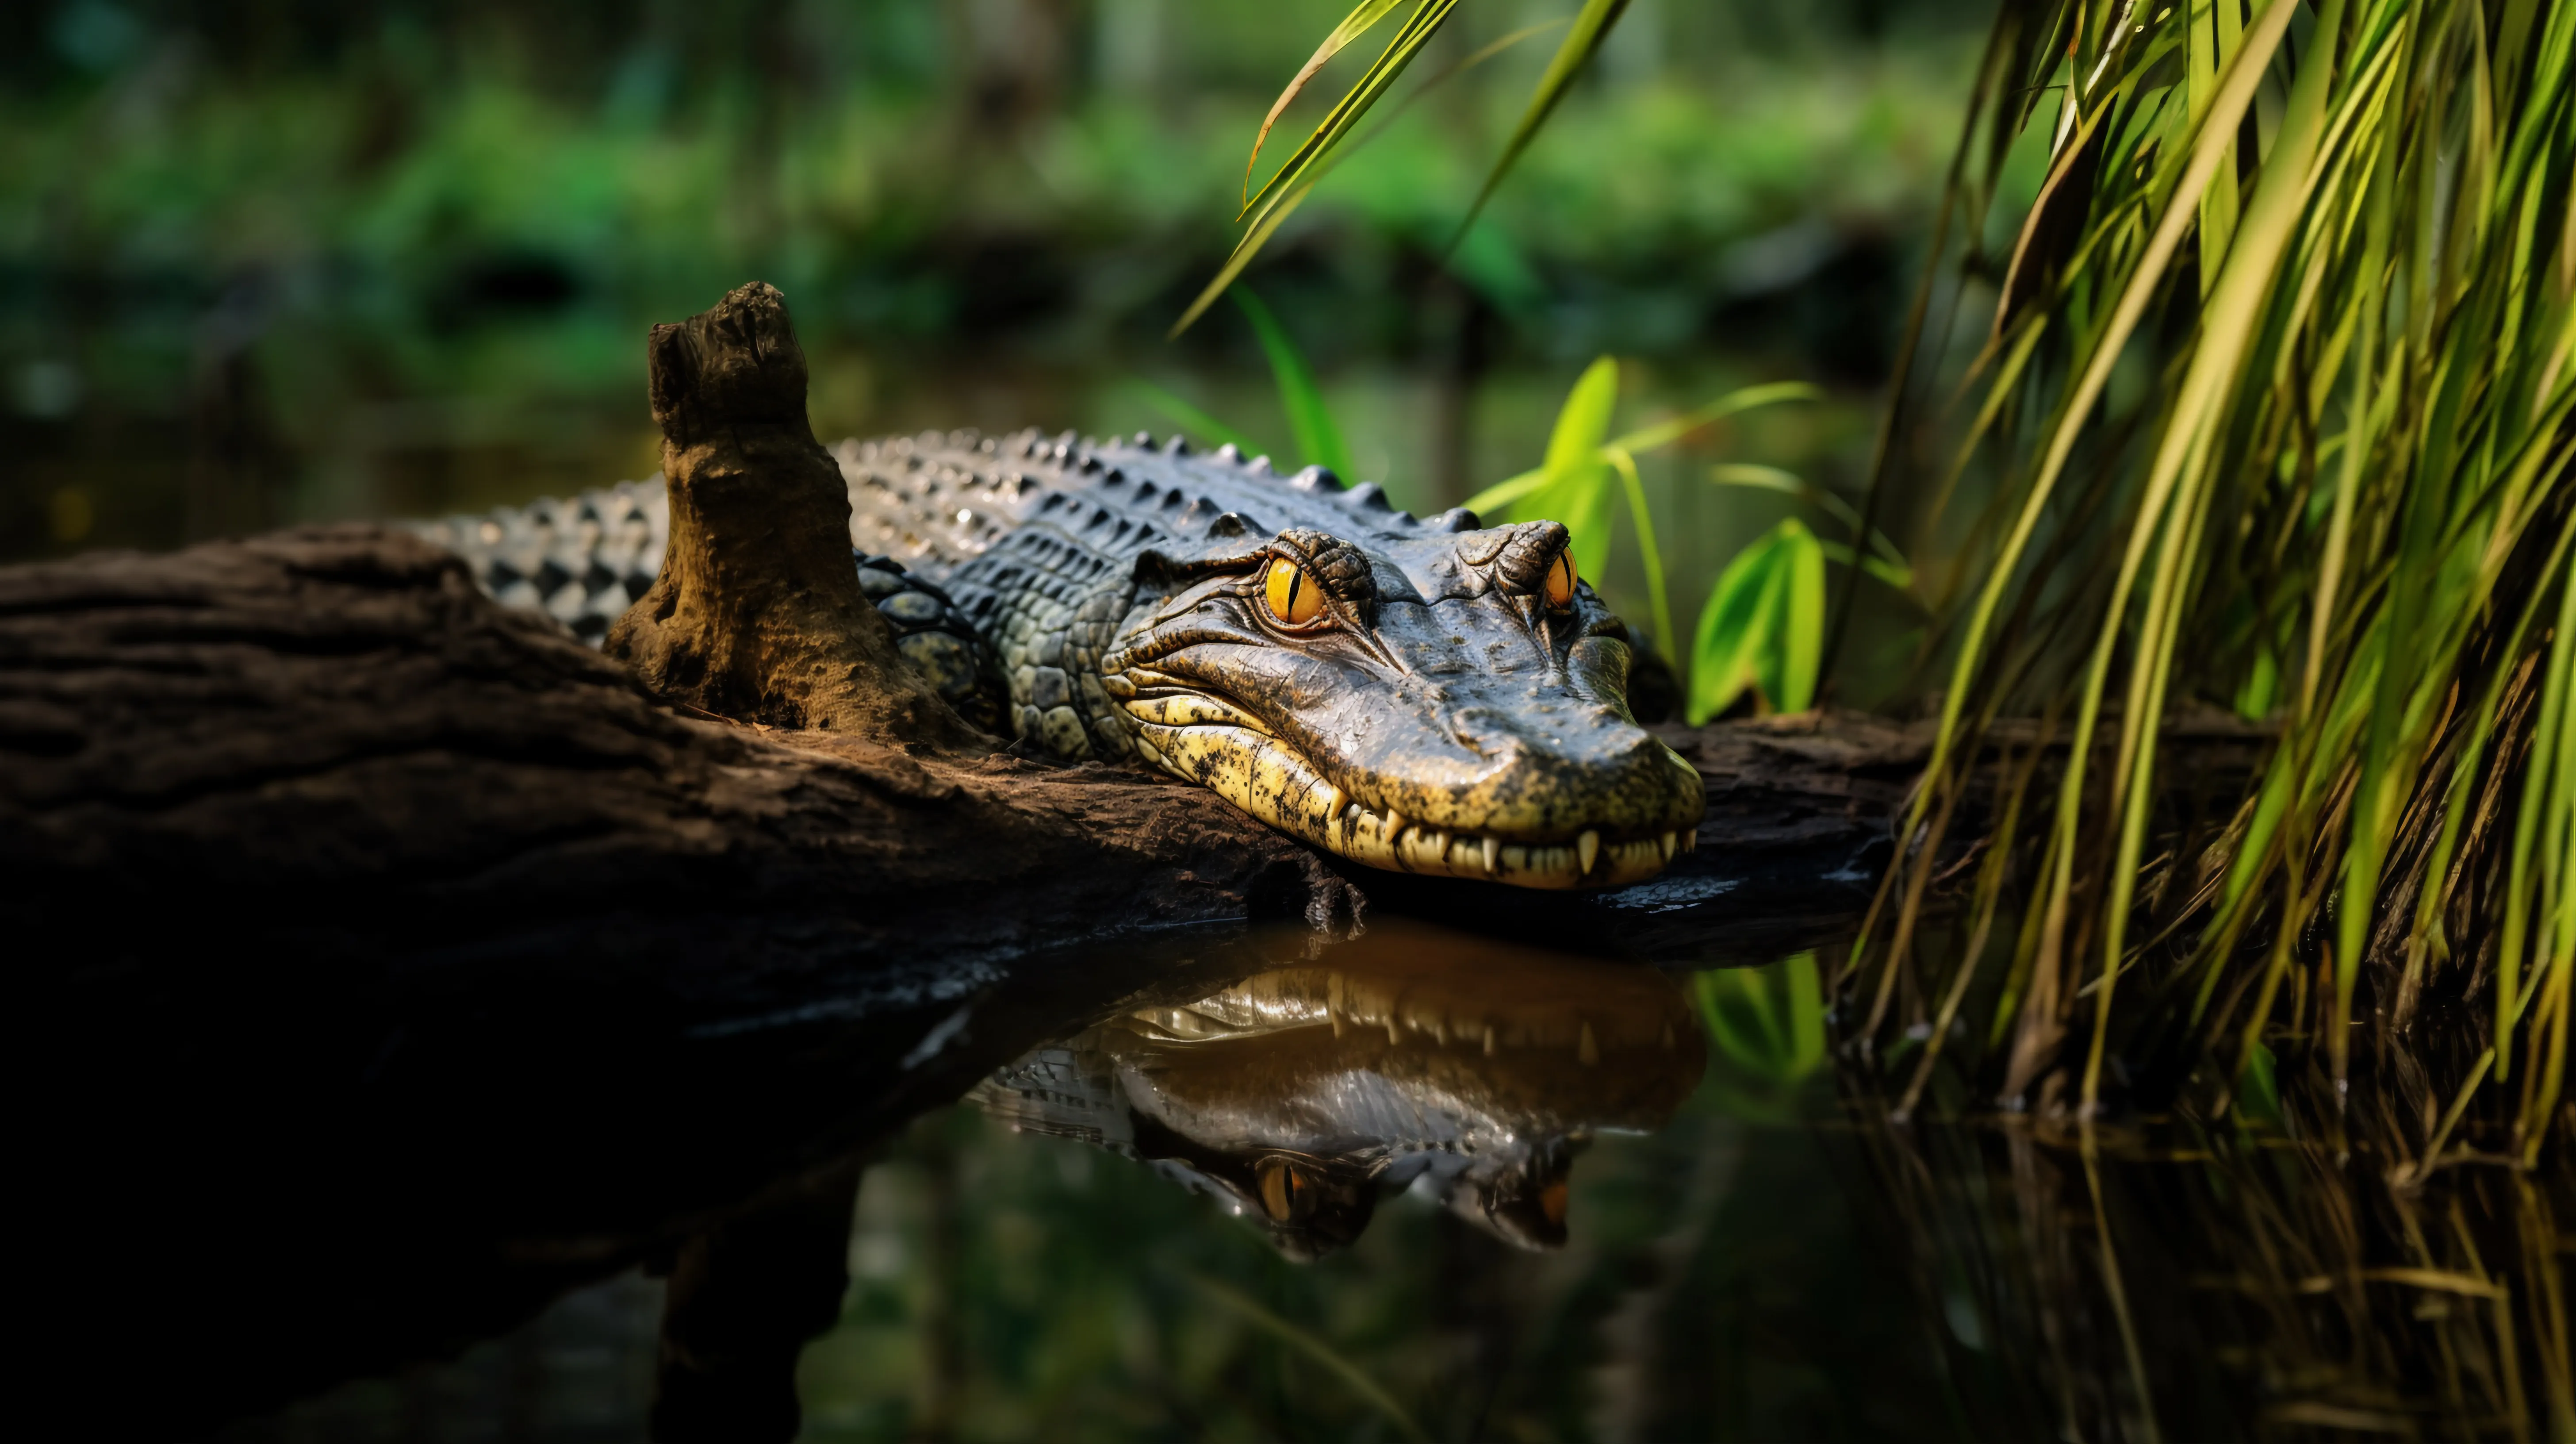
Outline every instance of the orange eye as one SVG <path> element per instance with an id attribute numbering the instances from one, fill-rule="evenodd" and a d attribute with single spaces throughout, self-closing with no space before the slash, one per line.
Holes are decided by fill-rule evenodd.
<path id="1" fill-rule="evenodd" d="M 1255 1170 L 1263 1209 L 1274 1221 L 1282 1223 L 1299 1223 L 1312 1213 L 1315 1201 L 1316 1186 L 1302 1170 L 1280 1158 L 1270 1157 L 1262 1160 Z"/>
<path id="2" fill-rule="evenodd" d="M 1573 560 L 1569 551 L 1559 554 L 1546 575 L 1545 590 L 1548 602 L 1552 607 L 1563 608 L 1572 606 L 1577 579 Z"/>
<path id="3" fill-rule="evenodd" d="M 1280 623 L 1293 627 L 1303 627 L 1314 621 L 1323 611 L 1320 587 L 1295 562 L 1281 557 L 1272 562 L 1266 577 L 1265 599 L 1269 612 Z"/>

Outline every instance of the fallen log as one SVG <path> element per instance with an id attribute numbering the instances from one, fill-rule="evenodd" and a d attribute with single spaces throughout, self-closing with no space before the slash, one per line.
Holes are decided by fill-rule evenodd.
<path id="1" fill-rule="evenodd" d="M 1850 931 L 1887 851 L 1888 820 L 1921 760 L 1920 732 L 1840 715 L 1668 734 L 1712 781 L 1700 849 L 1645 887 L 1581 898 L 1350 870 L 1250 821 L 1211 793 L 1139 772 L 1023 761 L 967 726 L 903 667 L 850 570 L 837 476 L 802 420 L 803 362 L 772 291 L 746 287 L 704 318 L 654 332 L 653 385 L 672 485 L 673 541 L 661 580 L 595 653 L 550 621 L 489 602 L 454 557 L 393 530 L 353 526 L 0 570 L 0 933 L 35 986 L 28 1045 L 39 1262 L 32 1299 L 62 1349 L 37 1388 L 109 1436 L 169 1437 L 510 1326 L 565 1288 L 655 1259 L 698 1258 L 726 1223 L 850 1175 L 855 1153 L 1035 1043 L 1076 1030 L 1188 962 L 1198 978 L 1345 937 L 1380 908 L 1668 962 L 1758 961 Z M 121 1337 L 175 1296 L 216 1313 L 144 1398 L 120 1387 Z"/>

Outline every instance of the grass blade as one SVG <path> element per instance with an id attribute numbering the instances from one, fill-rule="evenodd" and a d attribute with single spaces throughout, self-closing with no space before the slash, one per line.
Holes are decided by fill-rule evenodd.
<path id="1" fill-rule="evenodd" d="M 1628 0 L 1586 0 L 1542 76 L 1516 128 L 1443 252 L 1455 251 L 1503 179 L 1570 88 L 1574 80 L 1627 8 Z"/>
<path id="2" fill-rule="evenodd" d="M 1131 378 L 1123 388 L 1149 408 L 1202 440 L 1219 445 L 1232 444 L 1249 456 L 1266 450 L 1242 433 L 1168 389 L 1141 378 Z"/>
<path id="3" fill-rule="evenodd" d="M 1635 460 L 1625 449 L 1612 445 L 1601 448 L 1619 475 L 1639 537 L 1639 546 L 1649 590 L 1655 644 L 1669 652 L 1676 644 L 1660 548 Z"/>
<path id="4" fill-rule="evenodd" d="M 1278 118 L 1331 59 L 1395 9 L 1402 0 L 1362 0 L 1323 41 L 1278 96 L 1260 124 L 1247 159 L 1242 199 L 1242 213 L 1249 213 L 1253 203 L 1250 181 L 1261 149 Z"/>
<path id="5" fill-rule="evenodd" d="M 1260 249 L 1311 193 L 1314 182 L 1310 181 L 1271 203 L 1233 250 L 1220 270 L 1193 300 L 1167 333 L 1166 340 L 1175 339 L 1197 321 L 1236 281 Z"/>
<path id="6" fill-rule="evenodd" d="M 1824 559 L 1816 537 L 1803 523 L 1791 518 L 1782 524 L 1787 573 L 1781 592 L 1780 646 L 1765 655 L 1772 665 L 1764 688 L 1780 711 L 1805 712 L 1813 706 L 1822 643 L 1825 597 L 1823 574 Z"/>
<path id="7" fill-rule="evenodd" d="M 1349 452 L 1308 363 L 1265 303 L 1247 287 L 1236 287 L 1232 295 L 1252 325 L 1272 369 L 1280 399 L 1303 463 L 1325 466 L 1346 486 L 1356 477 Z"/>
<path id="8" fill-rule="evenodd" d="M 1294 188 L 1326 163 L 1337 146 L 1395 82 L 1452 13 L 1457 0 L 1419 0 L 1415 9 L 1379 57 L 1276 173 L 1244 203 L 1239 220 L 1269 198 Z"/>
<path id="9" fill-rule="evenodd" d="M 1649 452 L 1674 443 L 1725 417 L 1756 408 L 1788 401 L 1815 401 L 1823 398 L 1820 388 L 1806 382 L 1780 382 L 1741 388 L 1678 417 L 1620 436 L 1614 443 L 1632 452 Z"/>

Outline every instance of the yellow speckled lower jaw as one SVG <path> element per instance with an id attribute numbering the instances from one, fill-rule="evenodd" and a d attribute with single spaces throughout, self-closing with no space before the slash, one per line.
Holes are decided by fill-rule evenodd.
<path id="1" fill-rule="evenodd" d="M 1128 705 L 1144 758 L 1180 778 L 1207 786 L 1236 806 L 1274 827 L 1364 864 L 1391 870 L 1494 881 L 1540 889 L 1601 888 L 1637 883 L 1659 872 L 1677 851 L 1690 849 L 1696 832 L 1686 828 L 1642 838 L 1611 841 L 1592 830 L 1561 843 L 1512 841 L 1467 830 L 1446 830 L 1361 805 L 1315 771 L 1294 749 L 1250 727 L 1211 720 L 1208 713 L 1224 705 L 1195 701 L 1178 717 L 1163 699 Z"/>

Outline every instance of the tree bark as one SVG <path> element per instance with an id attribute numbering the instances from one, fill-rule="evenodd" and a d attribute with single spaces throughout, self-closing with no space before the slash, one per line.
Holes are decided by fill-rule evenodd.
<path id="1" fill-rule="evenodd" d="M 653 326 L 648 344 L 651 408 L 664 433 L 663 468 L 671 507 L 665 563 L 652 589 L 611 628 L 604 650 L 629 664 L 647 689 L 666 700 L 733 717 L 961 751 L 985 751 L 995 745 L 964 722 L 900 659 L 891 630 L 861 592 L 850 557 L 848 492 L 837 466 L 810 432 L 806 411 L 807 370 L 781 295 L 766 284 L 752 282 L 688 322 Z"/>

